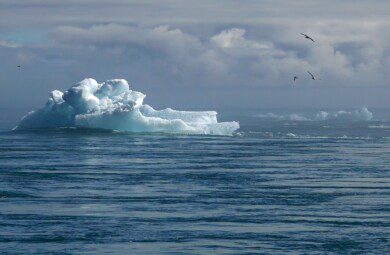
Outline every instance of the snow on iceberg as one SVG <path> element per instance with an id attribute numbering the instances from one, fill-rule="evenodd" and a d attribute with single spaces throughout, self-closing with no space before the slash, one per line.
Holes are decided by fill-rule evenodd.
<path id="1" fill-rule="evenodd" d="M 51 91 L 49 99 L 44 107 L 38 110 L 30 112 L 21 121 L 15 130 L 34 129 L 65 127 L 77 127 L 94 128 L 136 132 L 154 132 L 196 134 L 227 135 L 232 135 L 239 127 L 238 122 L 217 122 L 217 112 L 213 111 L 177 111 L 169 108 L 162 110 L 155 110 L 150 106 L 142 103 L 145 97 L 143 93 L 131 90 L 126 80 L 120 79 L 109 80 L 100 84 L 93 79 L 85 79 L 63 93 L 57 90 Z"/>

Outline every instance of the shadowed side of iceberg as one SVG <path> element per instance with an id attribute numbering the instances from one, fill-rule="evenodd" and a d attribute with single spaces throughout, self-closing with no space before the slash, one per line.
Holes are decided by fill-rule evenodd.
<path id="1" fill-rule="evenodd" d="M 217 120 L 217 112 L 213 111 L 177 111 L 169 108 L 162 110 L 156 110 L 148 105 L 143 105 L 143 100 L 146 96 L 140 92 L 130 90 L 127 81 L 118 79 L 114 80 L 109 80 L 101 84 L 97 83 L 94 79 L 85 79 L 63 93 L 59 91 L 55 91 L 51 92 L 49 100 L 44 107 L 38 110 L 31 112 L 25 116 L 14 130 L 36 129 L 66 127 L 79 127 L 94 128 L 135 132 L 155 132 L 197 134 L 230 135 L 239 128 L 238 122 L 223 122 L 219 123 Z"/>
<path id="2" fill-rule="evenodd" d="M 211 121 L 200 122 L 192 121 L 188 121 L 178 118 L 167 116 L 165 118 L 157 116 L 147 116 L 141 113 L 140 109 L 135 109 L 130 111 L 128 110 L 109 112 L 111 113 L 96 113 L 77 115 L 75 121 L 76 126 L 92 128 L 106 129 L 123 131 L 138 132 L 155 132 L 174 133 L 197 134 L 228 135 L 230 135 L 239 128 L 239 124 L 236 122 L 224 122 L 220 123 Z M 205 112 L 203 119 L 208 119 L 208 112 Z M 189 119 L 191 114 L 191 112 L 185 117 Z M 197 112 L 196 115 L 202 114 L 204 112 Z"/>

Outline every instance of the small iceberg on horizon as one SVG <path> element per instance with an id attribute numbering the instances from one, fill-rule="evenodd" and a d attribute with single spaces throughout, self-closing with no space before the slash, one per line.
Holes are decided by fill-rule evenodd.
<path id="1" fill-rule="evenodd" d="M 146 95 L 140 92 L 131 90 L 127 81 L 123 79 L 118 79 L 108 80 L 100 84 L 92 78 L 88 78 L 76 84 L 63 93 L 57 90 L 52 91 L 46 105 L 42 108 L 31 112 L 24 116 L 18 125 L 13 130 L 40 129 L 67 127 L 77 127 L 103 129 L 134 132 L 156 132 L 180 134 L 232 135 L 239 127 L 239 123 L 235 121 L 229 122 L 217 122 L 217 112 L 213 111 L 179 111 L 168 108 L 161 110 L 156 110 L 143 102 Z"/>
<path id="2" fill-rule="evenodd" d="M 299 121 L 303 122 L 316 121 L 330 121 L 335 122 L 358 121 L 365 121 L 367 122 L 373 120 L 373 112 L 369 111 L 367 107 L 362 107 L 361 109 L 357 110 L 350 111 L 346 111 L 342 110 L 334 112 L 321 111 L 317 112 L 314 116 L 312 115 L 307 116 L 300 113 L 294 113 L 282 115 L 270 112 L 263 114 L 264 113 L 253 115 L 253 116 L 258 118 L 270 120 L 281 121 Z"/>

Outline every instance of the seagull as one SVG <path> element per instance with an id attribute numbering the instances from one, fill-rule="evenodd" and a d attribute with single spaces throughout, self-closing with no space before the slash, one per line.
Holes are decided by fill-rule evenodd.
<path id="1" fill-rule="evenodd" d="M 302 33 L 300 34 L 302 35 L 307 39 L 312 40 L 310 41 L 315 42 L 311 37 L 306 34 Z"/>
<path id="2" fill-rule="evenodd" d="M 316 80 L 314 76 L 311 72 L 307 71 L 310 75 L 312 79 L 312 80 Z"/>
<path id="3" fill-rule="evenodd" d="M 294 82 L 299 78 L 296 76 L 295 75 L 293 79 L 294 81 Z"/>

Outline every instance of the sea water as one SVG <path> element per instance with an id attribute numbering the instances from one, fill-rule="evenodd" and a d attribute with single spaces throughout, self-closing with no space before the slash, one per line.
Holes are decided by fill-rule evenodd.
<path id="1" fill-rule="evenodd" d="M 9 254 L 389 254 L 390 216 L 390 123 L 386 118 L 389 112 L 369 109 L 374 116 L 370 119 L 357 117 L 337 119 L 314 120 L 320 109 L 307 112 L 297 111 L 250 110 L 218 111 L 221 121 L 239 121 L 240 129 L 231 136 L 191 135 L 180 135 L 160 133 L 137 133 L 79 128 L 59 128 L 29 131 L 10 131 L 29 110 L 1 109 L 0 115 L 0 253 Z M 292 114 L 302 116 L 307 119 L 293 119 Z M 328 110 L 329 115 L 336 114 L 340 110 Z M 353 113 L 362 111 L 353 109 L 348 112 Z"/>

